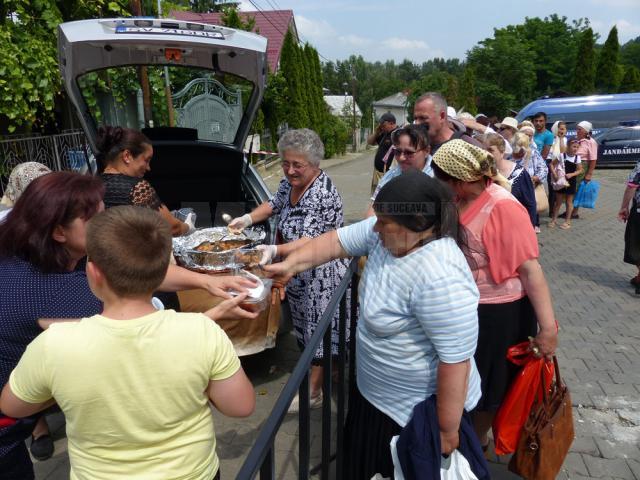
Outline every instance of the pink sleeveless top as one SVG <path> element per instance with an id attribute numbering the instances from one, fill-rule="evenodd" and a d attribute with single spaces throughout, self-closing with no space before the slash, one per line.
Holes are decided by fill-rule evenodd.
<path id="1" fill-rule="evenodd" d="M 508 303 L 518 300 L 526 295 L 517 271 L 520 266 L 528 260 L 538 258 L 539 254 L 537 239 L 528 215 L 523 206 L 506 189 L 491 183 L 461 216 L 460 221 L 467 231 L 468 241 L 472 256 L 477 265 L 471 265 L 480 294 L 480 304 Z"/>

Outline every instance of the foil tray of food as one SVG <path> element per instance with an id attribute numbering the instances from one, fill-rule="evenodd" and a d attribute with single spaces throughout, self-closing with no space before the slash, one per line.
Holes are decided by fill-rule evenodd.
<path id="1" fill-rule="evenodd" d="M 254 248 L 263 241 L 266 235 L 265 231 L 258 227 L 250 228 L 239 234 L 234 234 L 225 226 L 200 229 L 187 236 L 173 238 L 173 251 L 177 261 L 180 265 L 193 270 L 219 272 L 232 270 L 238 268 L 251 267 L 257 265 L 261 258 L 261 252 Z"/>

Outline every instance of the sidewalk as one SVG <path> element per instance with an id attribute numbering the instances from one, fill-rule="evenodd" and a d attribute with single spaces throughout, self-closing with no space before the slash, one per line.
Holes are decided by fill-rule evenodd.
<path id="1" fill-rule="evenodd" d="M 269 164 L 268 168 L 264 168 L 264 164 L 260 164 L 257 168 L 257 170 L 271 191 L 275 193 L 280 181 L 284 176 L 281 166 L 280 159 Z M 341 165 L 356 161 L 366 156 L 371 156 L 372 149 L 370 149 L 357 152 L 348 152 L 341 156 L 334 157 L 329 159 L 323 159 L 320 163 L 320 167 L 326 171 Z"/>

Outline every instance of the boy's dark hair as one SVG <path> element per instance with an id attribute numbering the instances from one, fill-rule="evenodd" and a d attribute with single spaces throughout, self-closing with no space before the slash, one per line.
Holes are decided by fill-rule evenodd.
<path id="1" fill-rule="evenodd" d="M 91 219 L 87 227 L 87 245 L 88 260 L 96 265 L 104 275 L 109 286 L 116 295 L 123 297 L 150 295 L 159 287 L 166 275 L 172 246 L 172 241 L 169 225 L 157 212 L 147 208 L 135 206 L 117 206 L 98 214 Z"/>
<path id="2" fill-rule="evenodd" d="M 546 123 L 547 117 L 547 116 L 545 112 L 538 112 L 534 114 L 533 119 L 535 120 L 537 118 L 543 117 Z"/>

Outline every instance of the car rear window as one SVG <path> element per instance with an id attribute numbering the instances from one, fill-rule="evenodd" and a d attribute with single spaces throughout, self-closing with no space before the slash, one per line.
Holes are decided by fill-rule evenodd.
<path id="1" fill-rule="evenodd" d="M 77 82 L 96 125 L 117 125 L 140 129 L 147 125 L 154 127 L 181 127 L 197 129 L 198 139 L 230 144 L 234 141 L 253 91 L 253 83 L 231 74 L 213 72 L 209 70 L 179 66 L 126 66 L 93 71 L 79 77 Z"/>

